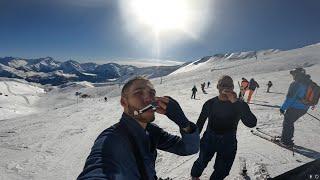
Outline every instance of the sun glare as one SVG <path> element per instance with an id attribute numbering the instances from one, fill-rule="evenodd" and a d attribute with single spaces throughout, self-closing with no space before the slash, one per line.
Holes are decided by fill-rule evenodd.
<path id="1" fill-rule="evenodd" d="M 181 30 L 185 28 L 188 24 L 188 20 L 190 20 L 189 13 L 189 8 L 186 0 L 131 0 L 131 4 L 130 4 L 132 12 L 136 15 L 140 23 L 150 26 L 156 31 L 160 32 L 170 30 Z"/>
<path id="2" fill-rule="evenodd" d="M 119 0 L 119 7 L 124 22 L 124 26 L 128 32 L 136 40 L 144 44 L 146 48 L 151 50 L 152 54 L 154 54 L 156 59 L 163 52 L 173 46 L 190 40 L 201 41 L 200 34 L 210 25 L 211 19 L 214 15 L 213 5 L 212 0 Z"/>

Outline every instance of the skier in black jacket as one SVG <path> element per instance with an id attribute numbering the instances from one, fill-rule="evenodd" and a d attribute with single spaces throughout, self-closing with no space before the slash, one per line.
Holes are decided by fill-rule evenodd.
<path id="1" fill-rule="evenodd" d="M 270 89 L 272 86 L 273 85 L 271 81 L 268 81 L 267 88 L 267 93 L 271 92 L 270 91 Z"/>
<path id="2" fill-rule="evenodd" d="M 197 89 L 195 85 L 194 86 L 192 89 L 192 94 L 191 99 L 195 99 L 196 97 L 196 95 Z"/>
<path id="3" fill-rule="evenodd" d="M 253 94 L 257 87 L 258 88 L 259 88 L 259 84 L 253 79 L 255 78 L 251 78 L 250 82 L 249 83 L 249 92 L 247 100 L 247 103 L 250 103 L 251 99 Z"/>
<path id="4" fill-rule="evenodd" d="M 208 117 L 208 124 L 206 129 L 200 142 L 200 151 L 199 158 L 194 163 L 191 172 L 192 179 L 198 179 L 215 153 L 217 153 L 214 167 L 214 171 L 211 176 L 210 179 L 218 180 L 223 179 L 228 175 L 236 155 L 237 147 L 237 141 L 236 136 L 237 126 L 240 119 L 246 126 L 251 128 L 256 126 L 257 120 L 254 114 L 250 110 L 249 106 L 245 102 L 237 100 L 237 94 L 233 91 L 234 87 L 233 81 L 230 76 L 222 76 L 218 82 L 217 87 L 219 91 L 219 96 L 210 99 L 204 104 L 200 115 L 197 122 L 200 133 L 203 128 L 204 124 Z"/>

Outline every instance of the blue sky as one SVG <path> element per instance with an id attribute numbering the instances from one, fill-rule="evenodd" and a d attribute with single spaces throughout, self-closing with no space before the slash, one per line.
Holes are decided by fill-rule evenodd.
<path id="1" fill-rule="evenodd" d="M 0 0 L 0 57 L 9 56 L 31 58 L 50 56 L 59 60 L 73 59 L 79 61 L 104 61 L 129 59 L 163 59 L 185 61 L 195 60 L 204 56 L 220 53 L 276 48 L 286 50 L 320 42 L 320 0 L 212 0 L 206 10 L 197 12 L 198 16 L 194 18 L 196 23 L 187 28 L 197 30 L 197 20 L 202 21 L 201 32 L 197 32 L 197 37 L 193 38 L 184 33 L 175 32 L 159 38 L 160 43 L 159 48 L 161 53 L 155 54 L 154 49 L 154 38 L 148 35 L 147 30 L 131 33 L 131 29 L 138 30 L 144 28 L 129 28 L 135 22 L 134 17 L 123 16 L 121 0 Z M 197 0 L 200 4 L 202 0 Z"/>

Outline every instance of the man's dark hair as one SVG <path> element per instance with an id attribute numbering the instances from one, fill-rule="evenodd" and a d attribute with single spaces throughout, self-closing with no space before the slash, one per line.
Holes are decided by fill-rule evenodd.
<path id="1" fill-rule="evenodd" d="M 230 76 L 226 75 L 224 75 L 220 77 L 218 81 L 217 87 L 220 87 L 225 85 L 232 86 L 232 88 L 234 87 L 233 80 Z"/>
<path id="2" fill-rule="evenodd" d="M 137 76 L 133 78 L 126 82 L 123 87 L 121 91 L 121 96 L 124 97 L 125 97 L 128 90 L 132 85 L 135 81 L 140 80 L 149 81 L 148 79 L 142 76 Z"/>
<path id="3" fill-rule="evenodd" d="M 304 74 L 302 75 L 306 74 L 306 73 L 305 69 L 304 69 L 300 67 L 298 68 L 293 69 L 295 70 L 290 71 L 290 74 L 293 75 L 297 75 Z"/>

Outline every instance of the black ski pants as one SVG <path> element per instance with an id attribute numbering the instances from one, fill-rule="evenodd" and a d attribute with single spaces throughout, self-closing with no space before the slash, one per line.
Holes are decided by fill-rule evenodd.
<path id="1" fill-rule="evenodd" d="M 216 152 L 216 157 L 214 165 L 214 172 L 210 175 L 210 180 L 223 180 L 227 176 L 228 176 L 235 158 L 237 149 L 237 145 L 236 132 L 232 132 L 221 135 L 208 130 L 207 129 L 201 139 L 200 144 L 200 151 L 199 158 L 195 161 L 191 170 L 191 177 L 200 177 L 202 173 L 211 159 L 212 159 Z"/>
<path id="2" fill-rule="evenodd" d="M 307 111 L 307 110 L 302 109 L 288 108 L 285 113 L 284 116 L 283 126 L 281 138 L 281 141 L 288 144 L 292 144 L 293 142 L 292 137 L 293 139 L 294 131 L 294 123 L 301 117 L 308 112 Z"/>

